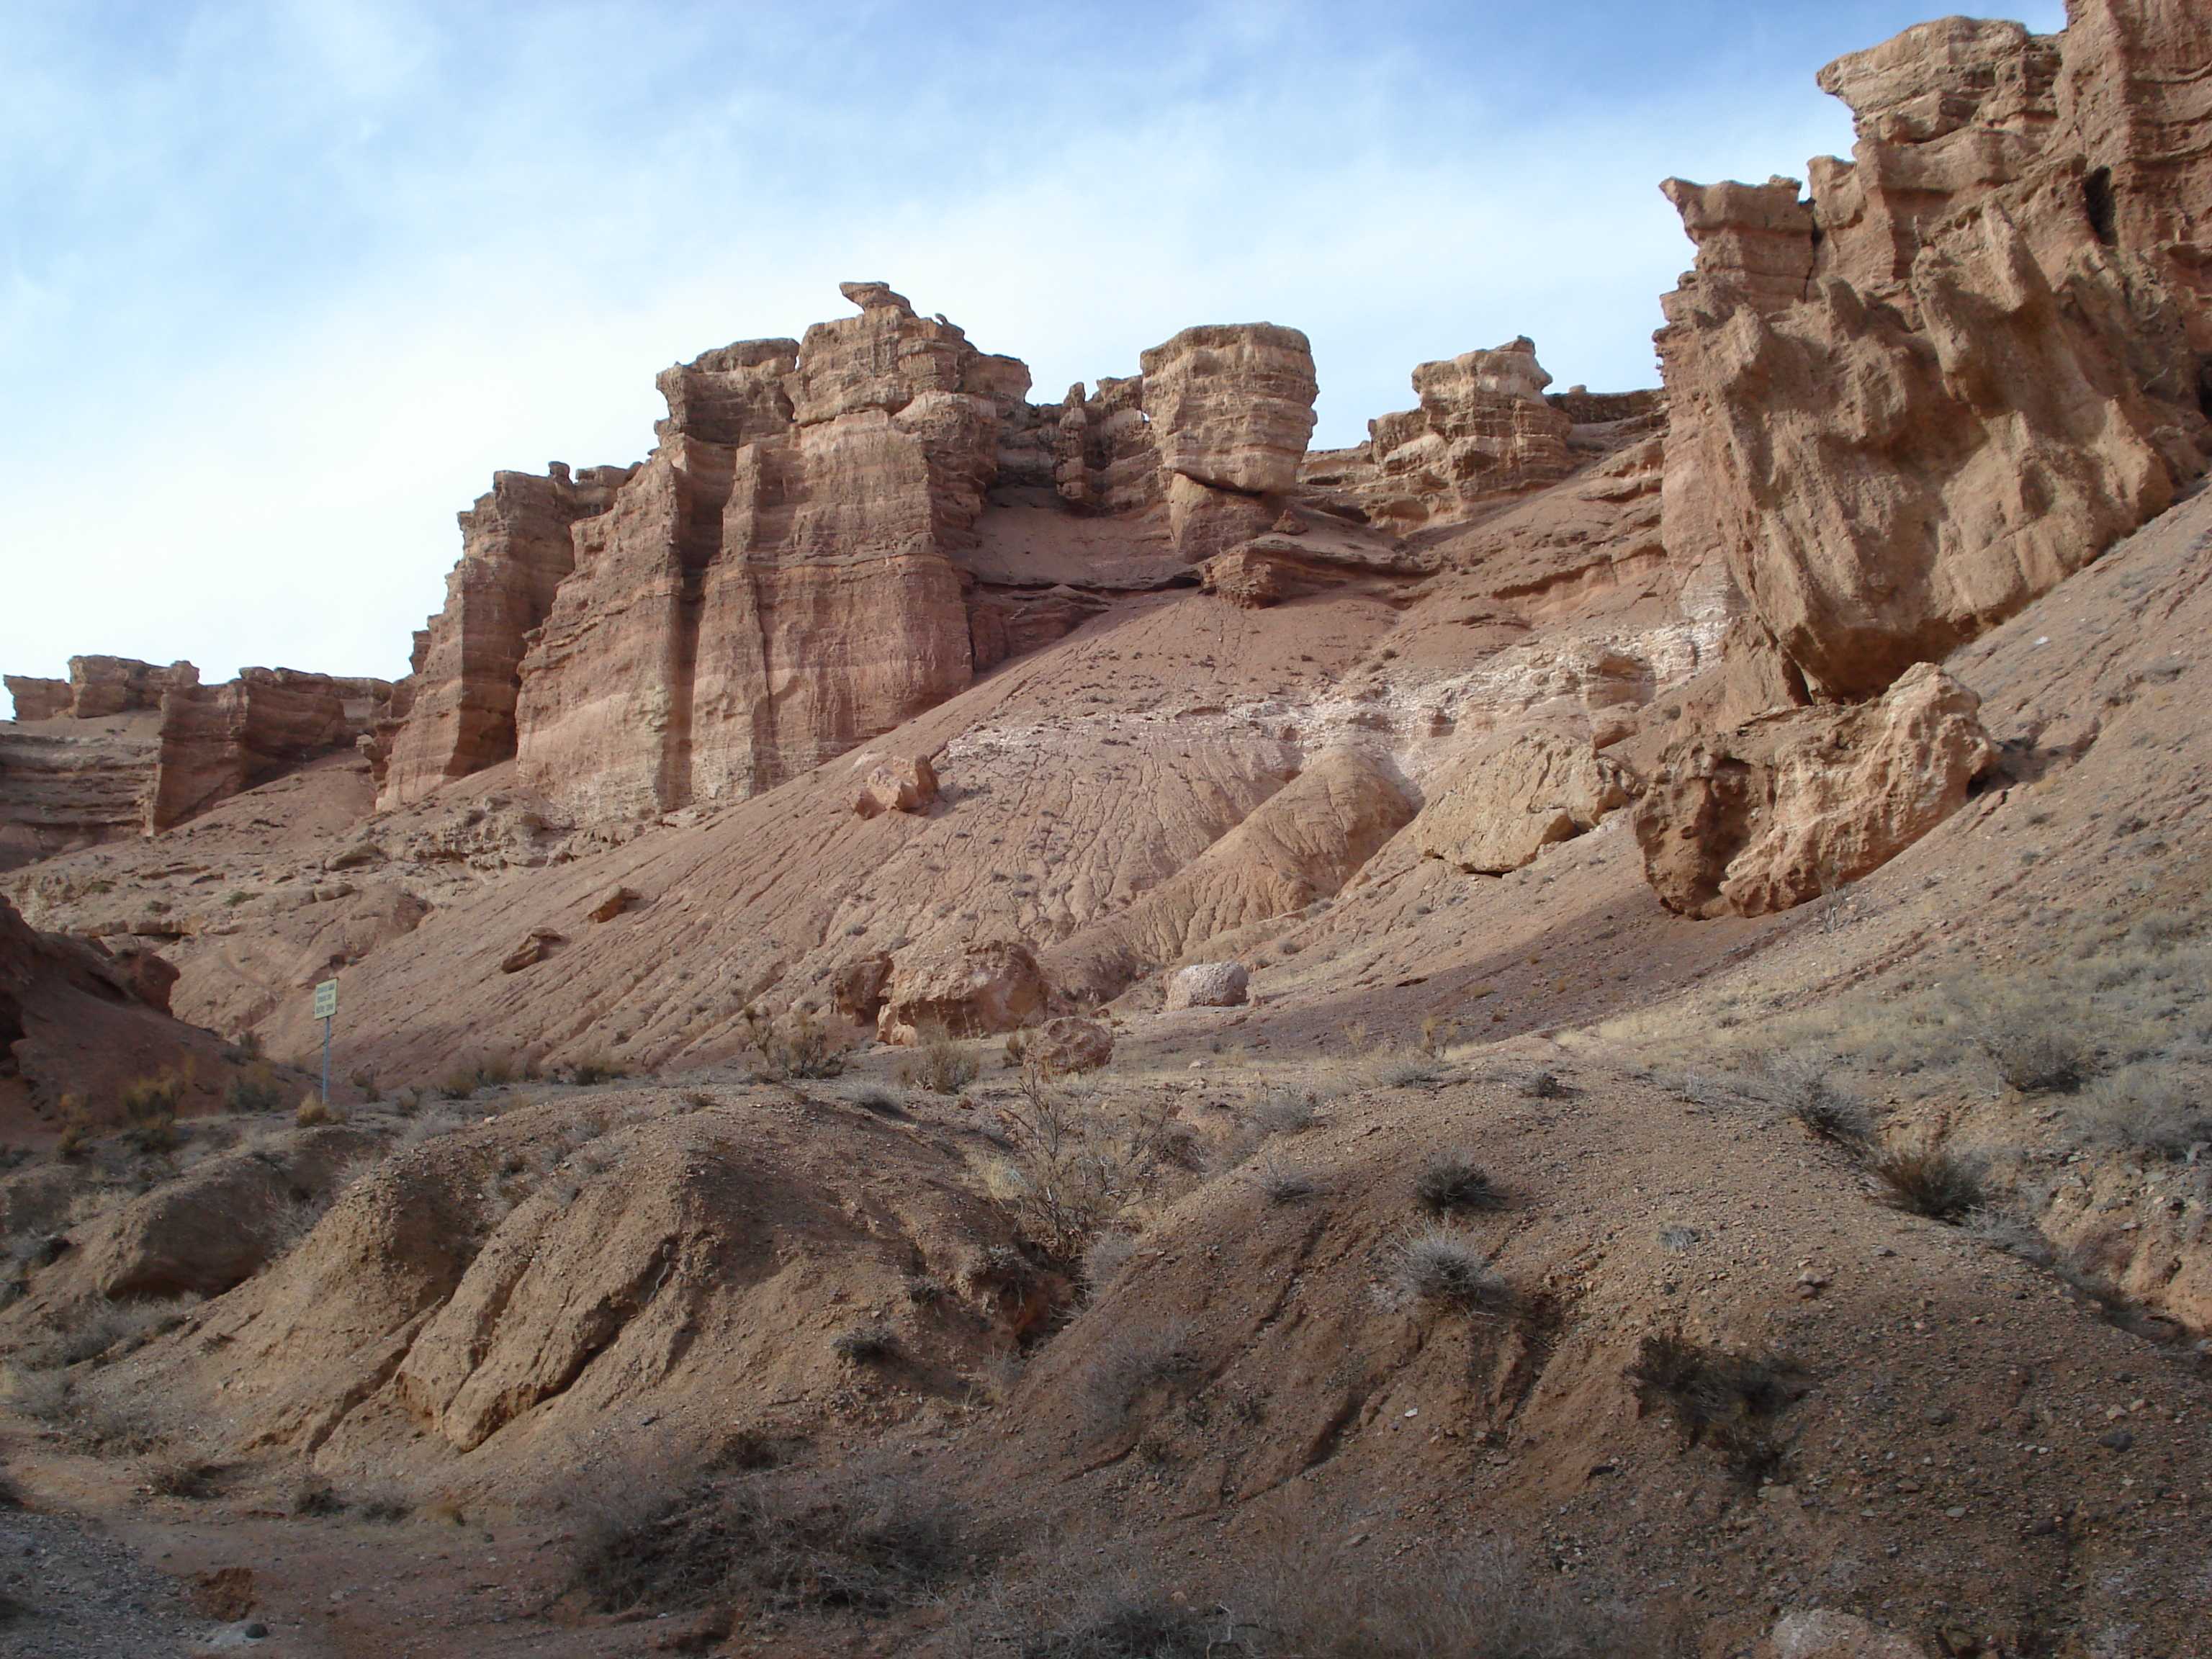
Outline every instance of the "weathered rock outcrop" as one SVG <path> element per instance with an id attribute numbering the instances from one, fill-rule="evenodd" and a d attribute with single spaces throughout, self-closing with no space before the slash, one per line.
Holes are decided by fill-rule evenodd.
<path id="1" fill-rule="evenodd" d="M 1163 1006 L 1170 1012 L 1197 1007 L 1242 1006 L 1248 1000 L 1249 972 L 1241 962 L 1228 961 L 1190 964 L 1176 970 L 1168 976 Z"/>
<path id="2" fill-rule="evenodd" d="M 1313 404 L 1317 392 L 1310 343 L 1302 331 L 1265 324 L 1192 327 L 1142 354 L 1144 411 L 1158 447 L 1175 545 L 1185 560 L 1198 563 L 1261 531 L 1279 515 L 1281 495 L 1293 488 L 1314 423 Z"/>
<path id="3" fill-rule="evenodd" d="M 1761 628 L 1737 645 L 1779 653 L 1815 696 L 1863 698 L 2011 614 L 2166 506 L 2212 449 L 2201 368 L 2212 341 L 2204 254 L 2212 203 L 2212 24 L 2182 0 L 2095 0 L 2060 38 L 2033 36 L 2019 24 L 1948 18 L 1830 64 L 1820 84 L 1853 106 L 1858 136 L 1852 162 L 1815 161 L 1808 200 L 1795 182 L 1666 185 L 1698 249 L 1697 268 L 1667 300 L 1660 343 L 1670 406 L 1664 537 L 1677 560 L 1725 559 Z"/>
<path id="4" fill-rule="evenodd" d="M 1443 860 L 1463 872 L 1498 875 L 1534 861 L 1544 848 L 1594 829 L 1607 813 L 1629 804 L 1639 786 L 1633 775 L 1618 763 L 1595 752 L 1583 733 L 1537 730 L 1503 735 L 1480 744 L 1431 785 L 1426 803 L 1408 830 L 1423 856 Z"/>
<path id="5" fill-rule="evenodd" d="M 235 680 L 215 686 L 198 685 L 197 673 L 188 663 L 175 669 L 161 700 L 161 760 L 144 818 L 148 830 L 162 830 L 322 753 L 349 745 L 382 715 L 392 690 L 385 681 L 338 678 L 294 670 L 248 667 Z"/>
<path id="6" fill-rule="evenodd" d="M 387 808 L 421 799 L 449 778 L 463 776 L 513 757 L 516 747 L 515 710 L 520 667 L 530 634 L 546 620 L 560 583 L 574 567 L 574 526 L 605 511 L 634 469 L 592 466 L 575 475 L 557 461 L 544 477 L 511 471 L 495 472 L 492 489 L 459 517 L 464 539 L 463 557 L 448 576 L 447 606 L 418 636 L 414 666 L 372 755 L 382 766 L 380 803 Z"/>
<path id="7" fill-rule="evenodd" d="M 1908 669 L 1881 699 L 1849 709 L 1779 710 L 1713 736 L 1695 736 L 1669 746 L 1632 821 L 1650 881 L 1667 908 L 1692 916 L 1754 915 L 1787 909 L 1865 875 L 1923 836 L 1964 804 L 1970 782 L 1995 762 L 1997 751 L 1978 722 L 1979 699 L 1940 668 L 1922 663 Z"/>

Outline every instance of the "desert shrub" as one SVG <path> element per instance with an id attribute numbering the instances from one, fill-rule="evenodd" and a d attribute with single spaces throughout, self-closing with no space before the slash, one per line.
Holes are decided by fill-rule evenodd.
<path id="1" fill-rule="evenodd" d="M 65 1161 L 82 1157 L 94 1135 L 91 1122 L 82 1100 L 74 1095 L 65 1093 L 59 1098 L 58 1113 L 62 1127 L 56 1146 L 57 1157 Z"/>
<path id="2" fill-rule="evenodd" d="M 1671 1224 L 1660 1229 L 1658 1237 L 1661 1243 L 1670 1251 L 1678 1254 L 1686 1253 L 1702 1241 L 1702 1235 L 1694 1228 L 1680 1224 Z"/>
<path id="3" fill-rule="evenodd" d="M 361 1091 L 364 1102 L 373 1104 L 382 1103 L 384 1097 L 376 1073 L 371 1067 L 358 1068 L 350 1074 L 349 1081 L 353 1086 Z"/>
<path id="4" fill-rule="evenodd" d="M 627 1078 L 629 1074 L 628 1067 L 603 1053 L 596 1053 L 576 1060 L 569 1068 L 569 1081 L 577 1086 L 592 1086 Z"/>
<path id="5" fill-rule="evenodd" d="M 1763 1068 L 1762 1091 L 1775 1106 L 1794 1119 L 1814 1139 L 1852 1149 L 1862 1149 L 1874 1142 L 1876 1131 L 1875 1117 L 1863 1102 L 1835 1084 L 1829 1064 L 1820 1060 L 1800 1056 L 1769 1054 Z"/>
<path id="6" fill-rule="evenodd" d="M 2063 1005 L 2045 998 L 2021 996 L 1979 1011 L 1972 1025 L 1972 1036 L 2006 1085 L 2022 1092 L 2071 1092 L 2080 1088 L 2098 1069 L 2100 1050 L 2087 1023 Z"/>
<path id="7" fill-rule="evenodd" d="M 1247 1121 L 1262 1136 L 1299 1134 L 1311 1128 L 1317 1121 L 1322 1098 L 1316 1091 L 1285 1089 L 1268 1091 L 1249 1102 L 1243 1111 Z"/>
<path id="8" fill-rule="evenodd" d="M 998 1126 L 1006 1153 L 993 1171 L 993 1193 L 1011 1213 L 1018 1231 L 1057 1263 L 1079 1261 L 1093 1237 L 1135 1205 L 1161 1192 L 1190 1166 L 1190 1137 L 1167 1103 L 1142 1098 L 1133 1103 L 1097 1103 L 1082 1091 L 1056 1086 L 1038 1073 L 1026 1073 L 1021 1093 L 998 1110 Z"/>
<path id="9" fill-rule="evenodd" d="M 119 1303 L 102 1301 L 81 1305 L 58 1327 L 55 1351 L 63 1364 L 72 1364 L 100 1356 L 119 1347 L 126 1353 L 165 1334 L 184 1322 L 200 1298 L 191 1296 L 143 1302 Z"/>
<path id="10" fill-rule="evenodd" d="M 117 1098 L 126 1123 L 122 1133 L 126 1143 L 141 1152 L 154 1154 L 169 1152 L 176 1144 L 175 1113 L 190 1084 L 187 1076 L 173 1067 L 165 1067 L 156 1073 L 124 1085 Z"/>
<path id="11" fill-rule="evenodd" d="M 1431 1159 L 1418 1172 L 1413 1183 L 1413 1195 L 1418 1205 L 1435 1213 L 1488 1210 L 1503 1206 L 1505 1196 L 1486 1172 L 1465 1154 L 1441 1156 Z"/>
<path id="12" fill-rule="evenodd" d="M 975 1556 L 964 1543 L 965 1516 L 947 1498 L 886 1480 L 854 1480 L 811 1495 L 769 1486 L 772 1476 L 746 1475 L 726 1482 L 676 1491 L 633 1482 L 572 1503 L 570 1584 L 599 1610 L 618 1613 L 642 1607 L 682 1608 L 738 1599 L 780 1613 L 836 1607 L 878 1613 L 931 1600 L 971 1568 Z"/>
<path id="13" fill-rule="evenodd" d="M 1361 1069 L 1367 1080 L 1376 1086 L 1386 1088 L 1409 1088 L 1430 1085 L 1445 1076 L 1449 1068 L 1434 1054 L 1415 1050 L 1408 1051 L 1378 1046 L 1365 1053 Z"/>
<path id="14" fill-rule="evenodd" d="M 1399 1247 L 1391 1281 L 1401 1302 L 1414 1307 L 1471 1315 L 1491 1315 L 1505 1310 L 1513 1299 L 1508 1285 L 1491 1271 L 1486 1255 L 1458 1231 L 1434 1225 L 1412 1236 Z"/>
<path id="15" fill-rule="evenodd" d="M 2093 1139 L 2163 1158 L 2180 1159 L 2188 1157 L 2192 1147 L 2212 1140 L 2212 1104 L 2207 1104 L 2202 1078 L 2171 1065 L 2136 1065 L 2124 1067 L 2094 1084 L 2086 1093 L 2075 1115 Z"/>
<path id="16" fill-rule="evenodd" d="M 1539 1068 L 1528 1072 L 1522 1076 L 1517 1084 L 1517 1092 L 1526 1098 L 1555 1098 L 1562 1097 L 1567 1092 L 1565 1085 L 1557 1074 L 1547 1069 Z"/>
<path id="17" fill-rule="evenodd" d="M 188 1459 L 167 1458 L 147 1465 L 143 1488 L 151 1494 L 198 1501 L 210 1498 L 217 1494 L 216 1477 L 220 1474 L 219 1466 Z"/>
<path id="18" fill-rule="evenodd" d="M 414 1512 L 414 1505 L 408 1500 L 392 1491 L 379 1490 L 356 1500 L 350 1506 L 353 1513 L 360 1519 L 374 1523 L 393 1524 L 406 1518 Z"/>
<path id="19" fill-rule="evenodd" d="M 233 1074 L 226 1086 L 224 1105 L 232 1112 L 272 1112 L 283 1109 L 285 1088 L 273 1070 L 264 1062 L 255 1061 Z"/>
<path id="20" fill-rule="evenodd" d="M 1978 1158 L 1955 1153 L 1937 1141 L 1884 1150 L 1871 1159 L 1867 1167 L 1881 1184 L 1885 1201 L 1909 1212 L 1946 1223 L 1955 1223 L 1987 1201 L 1984 1185 L 1987 1165 Z"/>
<path id="21" fill-rule="evenodd" d="M 1263 1158 L 1249 1178 L 1270 1205 L 1289 1204 L 1330 1192 L 1327 1183 L 1311 1170 L 1297 1165 L 1279 1164 L 1271 1158 Z"/>
<path id="22" fill-rule="evenodd" d="M 979 1067 L 976 1059 L 955 1042 L 943 1026 L 930 1026 L 921 1029 L 912 1055 L 899 1066 L 898 1079 L 902 1085 L 921 1087 L 939 1094 L 957 1095 L 977 1077 Z"/>
<path id="23" fill-rule="evenodd" d="M 1660 1411 L 1683 1432 L 1686 1449 L 1705 1444 L 1718 1451 L 1738 1481 L 1753 1486 L 1774 1474 L 1786 1449 L 1775 1430 L 1775 1420 L 1806 1392 L 1802 1373 L 1793 1363 L 1773 1355 L 1733 1353 L 1704 1346 L 1677 1333 L 1662 1333 L 1644 1337 L 1627 1373 L 1644 1412 Z"/>
<path id="24" fill-rule="evenodd" d="M 1201 1332 L 1190 1322 L 1176 1320 L 1146 1328 L 1113 1332 L 1085 1371 L 1082 1386 L 1085 1399 L 1095 1422 L 1103 1429 L 1123 1424 L 1150 1395 L 1178 1389 L 1202 1372 Z"/>
<path id="25" fill-rule="evenodd" d="M 844 1046 L 830 1026 L 810 1010 L 801 1007 L 778 1019 L 756 1006 L 747 1006 L 740 1016 L 752 1074 L 757 1081 L 785 1081 L 793 1079 L 818 1079 L 839 1076 L 846 1066 Z"/>
<path id="26" fill-rule="evenodd" d="M 295 1516 L 305 1517 L 333 1516 L 343 1513 L 349 1506 L 328 1479 L 313 1470 L 301 1474 L 294 1487 L 287 1504 L 288 1512 Z"/>
<path id="27" fill-rule="evenodd" d="M 295 1121 L 297 1127 L 304 1128 L 341 1123 L 346 1121 L 345 1114 L 326 1103 L 318 1091 L 311 1091 L 303 1096 L 295 1111 Z"/>
<path id="28" fill-rule="evenodd" d="M 848 1328 L 832 1340 L 831 1349 L 838 1358 L 852 1364 L 878 1364 L 897 1358 L 901 1351 L 897 1334 L 886 1325 L 871 1324 Z"/>
<path id="29" fill-rule="evenodd" d="M 1310 1656 L 1311 1659 L 1670 1659 L 1691 1650 L 1676 1620 L 1618 1602 L 1588 1598 L 1579 1580 L 1535 1566 L 1509 1548 L 1446 1549 L 1429 1545 L 1389 1563 L 1361 1562 L 1356 1568 L 1317 1553 L 1295 1553 L 1277 1569 L 1251 1613 L 1271 1639 L 1256 1650 Z M 1196 1652 L 1251 1651 L 1220 1646 Z"/>

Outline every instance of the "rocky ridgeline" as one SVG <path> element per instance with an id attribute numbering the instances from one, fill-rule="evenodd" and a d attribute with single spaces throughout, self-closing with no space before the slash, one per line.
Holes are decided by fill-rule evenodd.
<path id="1" fill-rule="evenodd" d="M 167 829 L 319 755 L 353 744 L 386 712 L 393 688 L 383 680 L 339 678 L 287 669 L 246 668 L 236 680 L 205 686 L 189 661 L 162 667 L 134 659 L 83 655 L 70 659 L 68 680 L 8 676 L 4 684 L 15 702 L 15 725 L 0 730 L 0 868 L 8 868 L 75 848 Z"/>

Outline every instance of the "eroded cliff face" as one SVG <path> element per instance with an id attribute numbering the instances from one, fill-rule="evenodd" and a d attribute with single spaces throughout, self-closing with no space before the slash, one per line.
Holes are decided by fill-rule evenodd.
<path id="1" fill-rule="evenodd" d="M 1796 182 L 1665 185 L 1698 251 L 1696 269 L 1664 302 L 1668 323 L 1658 337 L 1671 406 L 1663 534 L 1677 559 L 1725 561 L 1758 623 L 1738 645 L 1778 655 L 1814 697 L 1861 699 L 2012 614 L 2166 506 L 2212 451 L 2203 370 L 2212 333 L 2203 246 L 2212 202 L 2212 23 L 2182 0 L 2092 0 L 2062 37 L 2039 37 L 2014 24 L 1947 18 L 1829 65 L 1820 83 L 1854 108 L 1854 161 L 1816 161 L 1806 198 Z"/>

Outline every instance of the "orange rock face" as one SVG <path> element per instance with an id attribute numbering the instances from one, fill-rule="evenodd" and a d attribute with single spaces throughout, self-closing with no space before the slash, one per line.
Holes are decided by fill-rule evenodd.
<path id="1" fill-rule="evenodd" d="M 1670 402 L 1664 534 L 1676 559 L 1724 558 L 1765 636 L 1741 641 L 1778 652 L 1814 696 L 1863 698 L 2015 611 L 2167 505 L 2212 448 L 2198 365 L 2212 336 L 2202 252 L 2212 192 L 2212 109 L 2188 91 L 2212 70 L 2212 24 L 2179 0 L 2100 0 L 2062 37 L 2036 37 L 2017 24 L 1948 18 L 1830 64 L 1820 84 L 1853 106 L 1858 134 L 1852 162 L 1815 161 L 1808 199 L 1795 182 L 1666 185 L 1698 249 L 1697 268 L 1665 301 L 1668 325 L 1658 337 Z"/>
<path id="2" fill-rule="evenodd" d="M 200 686 L 190 665 L 179 665 L 161 699 L 161 763 L 145 816 L 149 830 L 165 830 L 252 786 L 279 775 L 314 755 L 351 744 L 381 711 L 392 689 L 383 681 L 342 678 L 287 669 L 246 668 L 237 680 L 210 687 Z"/>

